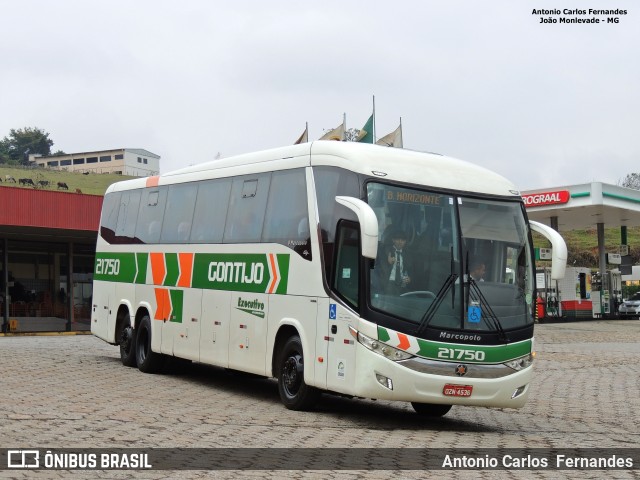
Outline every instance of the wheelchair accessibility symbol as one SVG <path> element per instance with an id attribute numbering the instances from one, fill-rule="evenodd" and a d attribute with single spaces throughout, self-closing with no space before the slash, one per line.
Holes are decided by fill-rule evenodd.
<path id="1" fill-rule="evenodd" d="M 481 322 L 482 314 L 481 308 L 478 306 L 472 306 L 474 305 L 470 306 L 469 305 L 467 318 L 469 323 L 479 323 Z"/>

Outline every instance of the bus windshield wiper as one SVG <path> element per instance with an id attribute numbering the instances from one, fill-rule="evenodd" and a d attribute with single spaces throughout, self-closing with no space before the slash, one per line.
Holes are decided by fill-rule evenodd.
<path id="1" fill-rule="evenodd" d="M 456 273 L 451 273 L 447 278 L 438 292 L 434 300 L 424 314 L 419 323 L 416 333 L 419 335 L 423 334 L 445 297 L 448 292 L 455 283 L 458 277 Z"/>
<path id="2" fill-rule="evenodd" d="M 481 309 L 484 314 L 491 322 L 490 322 L 498 333 L 501 340 L 508 342 L 509 340 L 499 319 L 493 310 L 478 286 L 477 282 L 470 276 L 467 276 L 468 280 L 467 301 L 467 309 L 470 304 L 469 298 L 479 303 Z"/>

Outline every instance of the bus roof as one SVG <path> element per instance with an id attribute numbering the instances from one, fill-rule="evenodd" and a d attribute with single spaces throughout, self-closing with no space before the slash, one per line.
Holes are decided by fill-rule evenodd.
<path id="1" fill-rule="evenodd" d="M 378 177 L 387 181 L 395 181 L 437 188 L 511 197 L 520 195 L 517 188 L 512 182 L 492 171 L 471 163 L 442 155 L 376 145 L 353 142 L 323 141 L 289 146 L 215 160 L 170 172 L 154 178 L 153 185 L 165 185 L 184 182 L 311 166 L 333 166 L 343 168 L 372 177 Z M 149 185 L 149 178 L 141 178 L 116 183 L 109 187 L 108 192 L 140 188 Z"/>

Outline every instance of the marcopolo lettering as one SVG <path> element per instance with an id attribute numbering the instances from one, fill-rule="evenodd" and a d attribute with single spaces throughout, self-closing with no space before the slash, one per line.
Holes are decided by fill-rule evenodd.
<path id="1" fill-rule="evenodd" d="M 208 278 L 210 282 L 253 284 L 261 284 L 264 279 L 264 264 L 260 263 L 254 263 L 248 264 L 244 262 L 219 262 L 213 261 L 209 263 Z"/>
<path id="2" fill-rule="evenodd" d="M 482 337 L 480 335 L 470 334 L 472 335 L 466 334 L 454 334 L 446 332 L 440 332 L 440 338 L 448 340 L 471 341 L 481 341 Z"/>

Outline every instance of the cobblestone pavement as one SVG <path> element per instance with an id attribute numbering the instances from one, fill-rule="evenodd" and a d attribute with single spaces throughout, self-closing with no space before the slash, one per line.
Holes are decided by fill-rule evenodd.
<path id="1" fill-rule="evenodd" d="M 392 448 L 396 447 L 461 448 L 559 448 L 598 447 L 627 448 L 640 446 L 640 321 L 593 321 L 537 325 L 536 330 L 536 371 L 528 404 L 520 410 L 455 407 L 442 419 L 424 420 L 415 415 L 409 404 L 341 398 L 325 395 L 314 412 L 291 412 L 281 405 L 274 380 L 247 377 L 221 369 L 198 365 L 161 375 L 148 375 L 120 365 L 118 349 L 88 335 L 62 336 L 0 337 L 0 352 L 3 366 L 0 378 L 0 448 L 213 447 L 277 447 Z M 0 471 L 0 478 L 196 478 L 365 478 L 369 479 L 446 477 L 451 478 L 603 478 L 602 471 L 450 471 L 444 472 L 392 471 L 214 471 L 4 471 Z M 607 478 L 640 478 L 640 470 L 630 471 L 607 471 Z"/>

